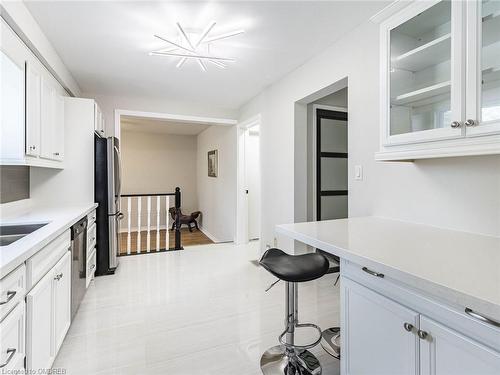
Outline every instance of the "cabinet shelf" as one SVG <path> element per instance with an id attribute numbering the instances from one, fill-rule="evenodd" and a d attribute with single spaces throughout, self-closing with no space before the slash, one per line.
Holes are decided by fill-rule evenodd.
<path id="1" fill-rule="evenodd" d="M 491 67 L 483 70 L 482 73 L 482 78 L 483 84 L 492 82 L 500 80 L 500 66 L 495 66 L 497 67 Z"/>
<path id="2" fill-rule="evenodd" d="M 449 92 L 451 87 L 451 81 L 446 81 L 441 83 L 440 83 L 407 93 L 399 95 L 392 99 L 390 103 L 397 105 L 402 105 L 407 104 L 418 101 Z"/>
<path id="3" fill-rule="evenodd" d="M 430 66 L 449 60 L 451 55 L 451 33 L 448 33 L 425 44 L 398 56 L 392 59 L 392 67 L 398 69 L 406 70 L 414 72 L 422 70 Z"/>
<path id="4" fill-rule="evenodd" d="M 500 11 L 495 11 L 487 15 L 482 18 L 483 28 L 483 33 L 482 40 L 483 46 L 487 46 L 494 43 L 498 42 L 498 36 L 500 32 Z"/>

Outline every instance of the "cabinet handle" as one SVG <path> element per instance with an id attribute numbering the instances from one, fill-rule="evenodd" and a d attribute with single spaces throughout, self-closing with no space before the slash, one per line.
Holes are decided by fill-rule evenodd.
<path id="1" fill-rule="evenodd" d="M 414 328 L 415 327 L 411 324 L 406 322 L 404 324 L 404 329 L 408 332 L 412 332 Z"/>
<path id="2" fill-rule="evenodd" d="M 1 364 L 0 363 L 0 368 L 2 368 L 8 365 L 10 361 L 11 361 L 17 350 L 14 348 L 8 348 L 6 352 L 9 355 L 5 363 Z"/>
<path id="3" fill-rule="evenodd" d="M 420 330 L 418 330 L 417 333 L 418 337 L 423 340 L 425 340 L 428 336 L 428 332 Z"/>
<path id="4" fill-rule="evenodd" d="M 496 321 L 492 319 L 482 315 L 476 312 L 469 308 L 465 308 L 465 313 L 469 315 L 474 318 L 486 323 L 490 324 L 496 327 L 500 327 L 500 322 Z"/>
<path id="5" fill-rule="evenodd" d="M 453 121 L 451 124 L 451 127 L 454 128 L 459 128 L 461 127 L 461 123 L 457 121 Z"/>
<path id="6" fill-rule="evenodd" d="M 7 299 L 4 301 L 0 302 L 0 305 L 2 305 L 6 304 L 12 300 L 12 297 L 13 299 L 17 292 L 18 291 L 7 291 Z"/>
<path id="7" fill-rule="evenodd" d="M 57 275 L 54 277 L 54 281 L 55 280 L 59 281 L 63 276 L 63 273 L 61 273 Z"/>
<path id="8" fill-rule="evenodd" d="M 465 125 L 468 127 L 472 127 L 476 125 L 476 122 L 472 119 L 468 119 L 465 121 Z"/>
<path id="9" fill-rule="evenodd" d="M 362 270 L 367 273 L 373 276 L 381 278 L 384 278 L 385 275 L 381 273 L 376 272 L 371 270 L 366 267 L 363 267 Z"/>

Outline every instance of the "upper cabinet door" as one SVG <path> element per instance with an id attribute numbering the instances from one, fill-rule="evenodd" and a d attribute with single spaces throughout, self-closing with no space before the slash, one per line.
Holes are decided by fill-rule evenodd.
<path id="1" fill-rule="evenodd" d="M 41 145 L 40 156 L 49 159 L 53 159 L 53 136 L 54 132 L 53 117 L 53 97 L 55 93 L 49 81 L 42 76 L 41 87 Z"/>
<path id="2" fill-rule="evenodd" d="M 64 156 L 64 97 L 54 92 L 53 101 L 53 112 L 54 116 L 53 123 L 53 153 L 54 159 L 62 161 Z"/>
<path id="3" fill-rule="evenodd" d="M 382 27 L 381 43 L 382 51 L 382 123 L 385 124 L 382 136 L 384 145 L 392 145 L 423 142 L 464 137 L 463 116 L 464 118 L 463 91 L 465 75 L 463 31 L 465 8 L 463 2 L 439 1 L 414 2 L 397 16 L 390 19 Z"/>
<path id="4" fill-rule="evenodd" d="M 41 116 L 41 72 L 32 64 L 28 62 L 26 64 L 26 155 L 39 156 L 40 154 L 40 138 Z"/>
<path id="5" fill-rule="evenodd" d="M 483 1 L 467 2 L 467 81 L 466 130 L 468 136 L 474 136 L 500 133 L 500 1 Z"/>

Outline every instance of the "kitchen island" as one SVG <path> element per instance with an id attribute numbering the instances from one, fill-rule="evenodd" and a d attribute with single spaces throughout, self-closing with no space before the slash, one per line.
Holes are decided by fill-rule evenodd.
<path id="1" fill-rule="evenodd" d="M 362 217 L 327 221 L 280 225 L 276 227 L 277 232 L 311 246 L 341 257 L 341 305 L 342 353 L 341 370 L 345 374 L 500 374 L 500 238 L 375 217 Z"/>

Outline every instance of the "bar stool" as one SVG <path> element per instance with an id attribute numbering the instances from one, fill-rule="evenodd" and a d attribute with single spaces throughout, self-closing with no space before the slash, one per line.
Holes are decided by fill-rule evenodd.
<path id="1" fill-rule="evenodd" d="M 325 275 L 329 267 L 329 262 L 322 254 L 315 253 L 293 256 L 287 254 L 279 249 L 273 248 L 266 251 L 259 262 L 261 266 L 279 279 L 286 282 L 285 330 L 278 337 L 280 344 L 267 350 L 261 358 L 261 369 L 264 375 L 321 375 L 321 366 L 317 358 L 307 350 L 317 345 L 322 339 L 321 330 L 317 325 L 309 323 L 298 323 L 298 283 L 315 280 Z M 295 329 L 304 327 L 315 328 L 318 332 L 318 339 L 311 344 L 303 345 L 295 345 L 294 340 Z"/>

